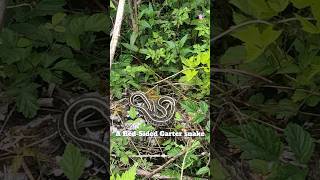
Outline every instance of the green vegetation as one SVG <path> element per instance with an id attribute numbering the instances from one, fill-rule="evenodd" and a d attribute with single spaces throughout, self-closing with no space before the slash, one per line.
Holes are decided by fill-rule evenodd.
<path id="1" fill-rule="evenodd" d="M 218 0 L 213 3 L 214 10 L 212 21 L 214 25 L 212 32 L 213 36 L 212 43 L 213 58 L 219 61 L 214 65 L 220 69 L 215 75 L 212 107 L 214 107 L 216 113 L 213 127 L 214 137 L 214 145 L 212 167 L 213 177 L 217 179 L 232 179 L 236 178 L 245 179 L 267 179 L 288 180 L 319 179 L 319 155 L 318 150 L 319 130 L 319 104 L 320 100 L 319 85 L 319 32 L 320 17 L 319 12 L 320 2 L 316 0 L 303 1 L 299 0 L 257 0 L 253 1 L 247 0 L 236 0 L 224 1 Z"/>
<path id="2" fill-rule="evenodd" d="M 111 155 L 115 158 L 111 158 L 111 169 L 114 176 L 123 173 L 123 169 L 129 169 L 133 164 L 137 164 L 138 173 L 135 179 L 143 179 L 160 167 L 162 169 L 153 177 L 170 177 L 175 179 L 198 178 L 209 178 L 209 155 L 208 151 L 209 139 L 209 121 L 208 100 L 210 89 L 210 78 L 209 21 L 210 17 L 209 2 L 204 0 L 198 1 L 189 0 L 185 1 L 175 0 L 167 0 L 163 1 L 141 1 L 140 5 L 134 2 L 125 6 L 125 11 L 121 34 L 121 40 L 112 66 L 111 77 L 111 93 L 114 98 L 112 102 L 113 106 L 112 113 L 114 117 L 118 117 L 119 123 L 113 123 L 119 132 L 129 127 L 135 127 L 134 131 L 173 131 L 177 132 L 190 131 L 206 132 L 206 137 L 138 137 L 129 137 L 117 136 L 113 133 L 111 139 Z M 169 95 L 178 100 L 177 111 L 173 123 L 161 129 L 140 120 L 144 119 L 137 116 L 137 110 L 125 104 L 124 98 L 128 97 L 129 92 L 144 91 L 149 98 L 156 98 L 160 95 Z M 110 17 L 115 17 L 116 9 L 112 9 Z"/>

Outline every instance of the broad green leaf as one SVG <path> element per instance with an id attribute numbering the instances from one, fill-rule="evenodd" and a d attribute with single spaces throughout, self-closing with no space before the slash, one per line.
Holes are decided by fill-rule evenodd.
<path id="1" fill-rule="evenodd" d="M 186 75 L 184 77 L 186 78 L 184 80 L 187 82 L 192 80 L 198 73 L 198 71 L 193 69 L 186 69 L 188 70 L 184 70 L 183 73 L 184 74 Z"/>
<path id="2" fill-rule="evenodd" d="M 246 57 L 246 50 L 244 46 L 235 46 L 233 47 L 229 47 L 222 57 L 221 56 L 220 63 L 223 64 L 228 65 L 239 64 L 244 61 L 245 61 Z"/>
<path id="3" fill-rule="evenodd" d="M 129 109 L 128 114 L 131 119 L 135 119 L 137 117 L 138 113 L 136 109 L 137 108 L 131 107 L 130 106 L 130 111 Z"/>
<path id="4" fill-rule="evenodd" d="M 209 173 L 209 169 L 208 166 L 205 166 L 201 168 L 196 172 L 196 175 L 201 175 Z"/>
<path id="5" fill-rule="evenodd" d="M 55 26 L 54 29 L 56 32 L 60 32 L 61 33 L 66 31 L 65 27 L 61 26 Z"/>
<path id="6" fill-rule="evenodd" d="M 212 178 L 215 180 L 226 180 L 229 174 L 228 173 L 226 170 L 226 169 L 223 168 L 220 163 L 217 159 L 213 159 L 211 162 L 211 166 L 210 166 L 212 174 Z"/>
<path id="7" fill-rule="evenodd" d="M 312 95 L 306 98 L 306 103 L 305 101 L 306 105 L 307 105 L 311 107 L 313 107 L 317 106 L 320 101 L 320 97 L 315 95 Z"/>
<path id="8" fill-rule="evenodd" d="M 302 26 L 304 31 L 314 34 L 316 34 L 320 33 L 320 28 L 310 22 L 304 18 L 298 15 L 295 16 L 299 19 L 299 20 Z"/>
<path id="9" fill-rule="evenodd" d="M 289 0 L 267 0 L 267 2 L 272 9 L 277 12 L 281 12 L 281 11 L 285 10 L 289 3 Z"/>
<path id="10" fill-rule="evenodd" d="M 296 157 L 299 162 L 304 163 L 308 163 L 314 151 L 315 145 L 314 146 L 314 141 L 310 134 L 306 131 L 300 126 L 296 124 L 290 124 L 286 126 L 285 133 L 286 139 L 290 148 L 294 153 Z"/>
<path id="11" fill-rule="evenodd" d="M 21 112 L 25 117 L 30 118 L 31 118 L 35 116 L 39 108 L 37 96 L 37 89 L 39 86 L 38 84 L 27 82 L 23 82 L 23 79 L 21 78 L 22 83 L 14 84 L 9 88 L 7 92 L 10 96 L 16 97 L 16 103 L 18 112 Z"/>
<path id="12" fill-rule="evenodd" d="M 39 2 L 33 10 L 32 13 L 33 16 L 39 16 L 52 15 L 56 13 L 64 11 L 63 7 L 66 3 L 65 0 L 53 0 L 55 1 L 49 0 L 43 0 Z"/>
<path id="13" fill-rule="evenodd" d="M 232 34 L 235 37 L 239 39 L 244 42 L 247 52 L 247 60 L 245 61 L 249 62 L 254 60 L 260 56 L 268 46 L 272 43 L 281 35 L 282 31 L 279 31 L 273 30 L 273 26 L 268 26 L 261 31 L 256 26 L 252 25 L 247 27 Z"/>
<path id="14" fill-rule="evenodd" d="M 277 13 L 277 12 L 270 8 L 266 1 L 264 0 L 253 0 L 255 1 L 249 0 L 231 0 L 230 3 L 236 6 L 242 11 L 247 14 L 255 17 L 261 19 L 268 19 L 276 15 Z"/>
<path id="15" fill-rule="evenodd" d="M 221 129 L 227 137 L 231 144 L 238 146 L 243 152 L 242 157 L 250 159 L 258 159 L 272 161 L 277 161 L 282 151 L 282 144 L 279 137 L 277 135 L 274 130 L 269 127 L 264 126 L 260 124 L 254 123 L 250 123 L 245 125 L 234 127 L 225 127 Z"/>
<path id="16" fill-rule="evenodd" d="M 121 43 L 124 47 L 134 52 L 138 52 L 139 50 L 139 49 L 136 45 L 132 44 L 125 43 Z"/>
<path id="17" fill-rule="evenodd" d="M 306 170 L 308 169 L 302 169 L 298 167 L 291 165 L 280 165 L 279 167 L 275 168 L 273 172 L 271 174 L 267 179 L 268 180 L 305 180 L 307 176 L 308 171 Z"/>
<path id="18" fill-rule="evenodd" d="M 87 158 L 81 155 L 80 150 L 72 144 L 67 144 L 67 145 L 61 160 L 58 163 L 61 168 L 66 176 L 70 179 L 68 180 L 78 180 L 81 176 L 83 172 L 85 167 L 85 163 L 87 160 Z"/>
<path id="19" fill-rule="evenodd" d="M 76 78 L 78 78 L 84 82 L 88 87 L 92 88 L 96 86 L 97 84 L 97 79 L 94 79 L 90 74 L 86 72 L 78 65 L 74 59 L 64 59 L 56 64 L 52 69 L 57 70 L 61 70 L 69 73 Z"/>
<path id="20" fill-rule="evenodd" d="M 20 38 L 17 43 L 17 47 L 18 47 L 22 48 L 27 47 L 32 45 L 32 41 L 28 40 L 30 39 L 24 38 Z"/>
<path id="21" fill-rule="evenodd" d="M 58 13 L 53 16 L 52 17 L 52 25 L 55 25 L 53 26 L 57 25 L 65 18 L 66 14 L 61 12 L 59 13 Z"/>
<path id="22" fill-rule="evenodd" d="M 97 32 L 101 31 L 106 32 L 107 30 L 108 21 L 108 17 L 107 15 L 102 13 L 98 13 L 98 14 L 91 15 L 86 21 L 84 25 L 85 31 L 90 31 Z"/>
<path id="23" fill-rule="evenodd" d="M 310 6 L 312 0 L 291 0 L 291 1 L 295 7 L 300 9 Z"/>
<path id="24" fill-rule="evenodd" d="M 76 50 L 80 50 L 81 46 L 79 36 L 78 36 L 74 34 L 69 34 L 68 32 L 65 36 L 66 41 L 67 45 L 71 47 Z"/>

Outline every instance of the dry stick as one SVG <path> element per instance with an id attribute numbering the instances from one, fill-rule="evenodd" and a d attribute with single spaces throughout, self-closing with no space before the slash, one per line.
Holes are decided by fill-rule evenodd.
<path id="1" fill-rule="evenodd" d="M 171 163 L 177 159 L 181 156 L 185 154 L 189 149 L 190 148 L 185 148 L 184 150 L 177 155 L 172 158 L 162 165 L 156 169 L 146 176 L 146 178 L 150 178 L 154 175 L 159 172 L 164 168 L 166 167 Z"/>
<path id="2" fill-rule="evenodd" d="M 3 131 L 6 125 L 13 113 L 16 108 L 16 106 L 15 104 L 13 108 L 12 106 L 12 108 L 8 114 L 7 115 L 3 125 L 0 130 L 0 136 Z"/>
<path id="3" fill-rule="evenodd" d="M 35 179 L 32 174 L 29 168 L 25 162 L 24 158 L 23 160 L 22 158 L 22 166 L 26 174 L 30 180 L 35 180 Z"/>
<path id="4" fill-rule="evenodd" d="M 113 30 L 113 34 L 110 45 L 110 70 L 112 65 L 112 64 L 114 57 L 117 45 L 120 34 L 121 26 L 123 18 L 124 10 L 125 0 L 119 0 L 117 11 L 116 18 Z"/>

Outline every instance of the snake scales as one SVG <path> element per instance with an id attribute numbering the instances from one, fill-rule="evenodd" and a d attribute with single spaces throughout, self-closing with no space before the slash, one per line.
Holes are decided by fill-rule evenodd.
<path id="1" fill-rule="evenodd" d="M 58 131 L 61 138 L 66 144 L 71 143 L 75 145 L 83 152 L 88 153 L 92 155 L 102 161 L 109 172 L 109 165 L 108 161 L 109 155 L 109 150 L 108 146 L 99 141 L 87 138 L 80 134 L 77 126 L 78 122 L 82 117 L 84 112 L 89 111 L 93 111 L 101 115 L 107 124 L 109 119 L 108 114 L 108 107 L 106 101 L 99 97 L 83 97 L 76 100 L 69 105 L 65 111 L 62 118 L 58 122 Z"/>
<path id="2" fill-rule="evenodd" d="M 174 98 L 167 96 L 160 96 L 160 98 L 156 101 L 149 100 L 144 93 L 140 92 L 136 92 L 131 95 L 129 99 L 130 105 L 134 106 L 143 115 L 145 120 L 153 125 L 158 127 L 162 126 L 166 126 L 170 124 L 175 114 L 176 108 L 176 102 Z"/>
<path id="3" fill-rule="evenodd" d="M 82 97 L 72 102 L 67 108 L 64 113 L 62 118 L 58 122 L 58 131 L 61 138 L 66 144 L 71 143 L 79 147 L 82 152 L 89 153 L 103 162 L 109 172 L 109 165 L 108 161 L 109 155 L 109 150 L 108 146 L 99 141 L 87 138 L 80 134 L 77 126 L 78 122 L 83 116 L 83 112 L 88 111 L 94 111 L 99 114 L 104 118 L 107 124 L 109 119 L 108 114 L 108 106 L 106 101 L 99 97 Z M 175 114 L 176 108 L 176 100 L 168 96 L 162 96 L 156 101 L 149 100 L 144 93 L 138 92 L 133 93 L 129 99 L 131 105 L 137 108 L 138 111 L 142 113 L 146 121 L 156 126 L 166 126 L 170 124 Z"/>

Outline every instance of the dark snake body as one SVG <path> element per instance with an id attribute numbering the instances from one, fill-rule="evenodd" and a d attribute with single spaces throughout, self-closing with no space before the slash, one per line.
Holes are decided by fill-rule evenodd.
<path id="1" fill-rule="evenodd" d="M 131 95 L 129 99 L 130 105 L 135 107 L 144 117 L 145 121 L 146 121 L 151 124 L 158 127 L 163 126 L 167 126 L 171 123 L 174 116 L 175 116 L 176 106 L 176 101 L 174 98 L 167 96 L 162 96 L 156 101 L 152 101 L 148 99 L 144 93 L 140 92 L 136 92 Z"/>
<path id="2" fill-rule="evenodd" d="M 109 155 L 109 150 L 108 146 L 99 141 L 91 139 L 84 137 L 79 133 L 77 125 L 78 120 L 81 119 L 81 113 L 88 110 L 96 112 L 101 115 L 107 124 L 109 118 L 107 113 L 108 107 L 106 101 L 101 98 L 97 97 L 83 97 L 75 101 L 70 104 L 65 111 L 62 118 L 58 122 L 58 131 L 61 138 L 66 144 L 71 143 L 75 145 L 79 148 L 81 152 L 89 153 L 103 162 L 109 172 L 109 165 L 108 161 Z"/>

